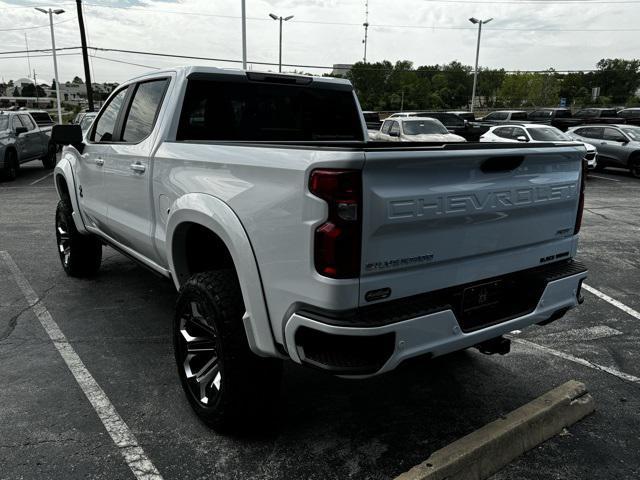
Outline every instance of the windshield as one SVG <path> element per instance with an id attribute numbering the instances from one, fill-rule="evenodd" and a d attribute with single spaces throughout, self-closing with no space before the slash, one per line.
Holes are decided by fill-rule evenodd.
<path id="1" fill-rule="evenodd" d="M 640 127 L 624 127 L 620 129 L 632 140 L 635 141 L 640 141 Z"/>
<path id="2" fill-rule="evenodd" d="M 546 128 L 532 128 L 528 129 L 528 131 L 533 140 L 540 141 L 567 141 L 571 139 L 559 130 L 552 127 Z"/>
<path id="3" fill-rule="evenodd" d="M 439 134 L 445 134 L 449 133 L 445 127 L 441 123 L 434 120 L 428 120 L 417 120 L 405 121 L 403 124 L 404 135 Z"/>
<path id="4" fill-rule="evenodd" d="M 8 117 L 4 116 L 0 116 L 0 130 L 4 130 L 8 129 Z"/>

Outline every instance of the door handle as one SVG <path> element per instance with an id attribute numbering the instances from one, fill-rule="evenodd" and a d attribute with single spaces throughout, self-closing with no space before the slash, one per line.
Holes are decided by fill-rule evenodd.
<path id="1" fill-rule="evenodd" d="M 146 166 L 138 162 L 131 164 L 130 167 L 133 171 L 141 173 L 145 172 L 146 168 Z"/>
<path id="2" fill-rule="evenodd" d="M 95 164 L 98 166 L 103 166 L 104 164 L 104 160 L 101 158 L 96 158 L 95 160 Z"/>

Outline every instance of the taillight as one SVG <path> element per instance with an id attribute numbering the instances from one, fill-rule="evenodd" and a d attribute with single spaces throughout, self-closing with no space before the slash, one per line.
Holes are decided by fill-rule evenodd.
<path id="1" fill-rule="evenodd" d="M 329 169 L 317 169 L 311 172 L 309 186 L 310 192 L 328 203 L 328 219 L 316 229 L 314 240 L 314 258 L 316 270 L 322 275 L 333 278 L 353 278 L 358 277 L 360 272 L 362 209 L 362 184 L 361 171 L 357 170 Z"/>
<path id="2" fill-rule="evenodd" d="M 586 183 L 587 167 L 587 161 L 583 159 L 582 164 L 581 178 L 578 209 L 575 225 L 574 231 L 574 235 L 578 234 L 580 230 L 581 226 L 584 208 L 585 192 Z"/>

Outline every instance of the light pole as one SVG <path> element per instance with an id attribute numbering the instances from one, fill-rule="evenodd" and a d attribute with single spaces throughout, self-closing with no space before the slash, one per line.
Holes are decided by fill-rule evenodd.
<path id="1" fill-rule="evenodd" d="M 478 68 L 479 54 L 481 35 L 482 25 L 488 23 L 494 19 L 490 18 L 486 20 L 479 20 L 474 17 L 470 17 L 469 21 L 474 24 L 478 24 L 478 30 L 477 45 L 475 65 L 473 86 L 472 93 L 472 97 L 470 111 L 473 112 L 474 110 L 475 99 L 477 82 L 478 72 Z"/>
<path id="2" fill-rule="evenodd" d="M 245 0 L 241 0 L 242 24 L 242 67 L 245 71 L 247 68 L 247 56 L 246 33 L 246 9 Z"/>
<path id="3" fill-rule="evenodd" d="M 58 113 L 58 123 L 62 124 L 61 102 L 60 99 L 60 81 L 59 83 L 56 53 L 55 39 L 53 23 L 53 14 L 59 15 L 65 12 L 61 9 L 52 10 L 50 7 L 48 10 L 41 8 L 36 7 L 35 9 L 46 14 L 48 14 L 50 23 L 51 36 L 53 57 L 54 69 L 54 73 L 56 84 L 57 111 Z"/>
<path id="4" fill-rule="evenodd" d="M 294 16 L 293 15 L 286 17 L 278 16 L 270 12 L 269 16 L 274 20 L 279 21 L 279 72 L 282 72 L 282 29 L 283 21 L 287 21 L 291 20 Z"/>

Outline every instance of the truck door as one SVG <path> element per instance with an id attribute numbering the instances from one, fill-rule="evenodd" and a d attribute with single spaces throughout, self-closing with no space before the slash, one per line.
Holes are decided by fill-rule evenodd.
<path id="1" fill-rule="evenodd" d="M 153 130 L 169 81 L 168 77 L 144 81 L 131 86 L 131 93 L 122 122 L 122 134 L 119 143 L 114 146 L 108 165 L 105 165 L 105 185 L 108 208 L 108 234 L 117 241 L 152 260 L 157 260 L 157 256 L 152 238 L 152 230 L 154 223 L 154 214 L 152 193 L 150 160 L 155 138 Z"/>
<path id="2" fill-rule="evenodd" d="M 128 88 L 125 87 L 110 98 L 109 102 L 94 123 L 89 134 L 83 152 L 79 157 L 76 170 L 78 194 L 81 210 L 87 224 L 107 233 L 107 209 L 106 198 L 109 193 L 105 191 L 103 174 L 105 165 L 113 155 L 113 151 L 117 144 L 118 135 L 118 127 Z"/>
<path id="3" fill-rule="evenodd" d="M 42 158 L 46 153 L 46 146 L 43 148 L 42 136 L 37 126 L 28 114 L 20 114 L 19 116 L 22 123 L 28 130 L 24 135 L 25 139 L 25 148 L 28 153 L 28 158 Z"/>
<path id="4" fill-rule="evenodd" d="M 15 147 L 17 151 L 18 160 L 21 164 L 29 158 L 29 153 L 27 145 L 27 132 L 17 133 L 17 128 L 26 128 L 21 121 L 18 115 L 13 115 L 11 121 L 11 130 L 15 137 Z"/>

